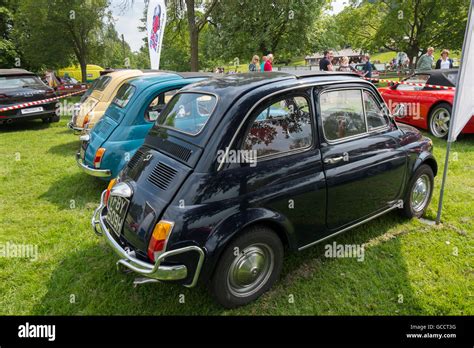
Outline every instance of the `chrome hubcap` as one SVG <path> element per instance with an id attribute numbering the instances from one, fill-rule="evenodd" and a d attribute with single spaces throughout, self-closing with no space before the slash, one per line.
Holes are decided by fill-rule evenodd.
<path id="1" fill-rule="evenodd" d="M 431 123 L 432 127 L 431 127 L 433 134 L 437 137 L 444 137 L 448 132 L 449 126 L 450 114 L 448 110 L 444 108 L 441 108 L 436 111 L 431 120 Z"/>
<path id="2" fill-rule="evenodd" d="M 228 288 L 233 295 L 239 297 L 246 297 L 251 295 L 258 291 L 266 283 L 272 272 L 274 267 L 274 255 L 272 249 L 266 244 L 258 243 L 260 244 L 254 244 L 247 247 L 236 256 L 229 269 L 227 280 Z"/>
<path id="3" fill-rule="evenodd" d="M 411 204 L 414 211 L 418 212 L 424 209 L 430 196 L 430 192 L 431 190 L 429 177 L 425 174 L 421 175 L 416 181 L 412 190 Z"/>

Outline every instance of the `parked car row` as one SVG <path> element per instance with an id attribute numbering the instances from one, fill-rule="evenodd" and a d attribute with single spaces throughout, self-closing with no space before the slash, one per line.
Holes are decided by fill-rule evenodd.
<path id="1" fill-rule="evenodd" d="M 432 153 L 432 142 L 414 128 L 396 123 L 376 88 L 356 74 L 310 72 L 306 74 L 272 73 L 239 74 L 220 77 L 196 73 L 144 72 L 121 71 L 102 76 L 84 99 L 71 127 L 82 131 L 80 148 L 76 156 L 79 167 L 88 174 L 110 181 L 92 218 L 94 231 L 103 237 L 120 258 L 117 265 L 137 274 L 136 284 L 147 282 L 171 282 L 193 287 L 199 282 L 207 285 L 219 303 L 228 308 L 246 304 L 258 298 L 275 283 L 281 271 L 285 252 L 302 250 L 395 209 L 410 217 L 421 217 L 430 202 L 437 165 Z M 99 110 L 84 104 L 92 99 L 95 106 L 102 104 Z"/>

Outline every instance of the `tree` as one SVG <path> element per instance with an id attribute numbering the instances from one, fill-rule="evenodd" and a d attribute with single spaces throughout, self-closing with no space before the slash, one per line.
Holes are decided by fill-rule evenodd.
<path id="1" fill-rule="evenodd" d="M 445 0 L 441 2 L 436 0 L 406 0 L 401 2 L 397 0 L 383 0 L 379 1 L 367 0 L 360 1 L 352 0 L 351 6 L 345 8 L 336 18 L 340 32 L 351 46 L 367 50 L 387 49 L 395 52 L 402 51 L 406 52 L 412 63 L 421 55 L 426 48 L 430 46 L 448 48 L 458 50 L 462 48 L 463 37 L 466 24 L 469 5 L 469 0 Z"/>
<path id="2" fill-rule="evenodd" d="M 285 57 L 289 58 L 306 53 L 311 46 L 311 40 L 315 38 L 311 34 L 314 23 L 320 18 L 322 11 L 330 2 L 325 0 L 275 0 L 269 3 L 261 1 L 247 0 L 238 1 L 220 1 L 211 17 L 210 22 L 216 29 L 217 39 L 225 49 L 221 53 L 227 59 L 234 57 L 250 57 L 257 53 L 265 54 L 278 52 L 278 57 Z"/>
<path id="3" fill-rule="evenodd" d="M 13 27 L 14 21 L 14 14 L 16 10 L 17 5 L 16 7 L 15 3 L 9 0 L 0 0 L 0 67 L 11 67 L 22 61 L 18 61 L 19 56 L 19 52 L 17 52 L 16 46 L 11 35 Z"/>
<path id="4" fill-rule="evenodd" d="M 210 16 L 213 12 L 219 0 L 169 0 L 167 4 L 168 10 L 172 18 L 177 22 L 178 27 L 183 27 L 180 23 L 184 17 L 184 14 L 186 16 L 187 28 L 189 37 L 190 51 L 190 67 L 191 71 L 199 71 L 199 35 L 206 25 Z"/>
<path id="5" fill-rule="evenodd" d="M 108 0 L 21 0 L 19 7 L 18 24 L 15 29 L 21 49 L 30 65 L 40 68 L 45 65 L 52 68 L 62 67 L 70 63 L 73 57 L 79 62 L 83 82 L 87 79 L 86 67 L 89 59 L 98 51 L 100 32 L 104 24 L 104 19 L 108 5 Z"/>

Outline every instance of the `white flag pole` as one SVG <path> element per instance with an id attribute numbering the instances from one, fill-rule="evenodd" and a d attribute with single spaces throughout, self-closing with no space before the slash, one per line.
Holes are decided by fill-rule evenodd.
<path id="1" fill-rule="evenodd" d="M 474 10 L 474 0 L 471 0 L 468 17 L 463 44 L 461 62 L 458 73 L 455 94 L 452 111 L 449 130 L 448 135 L 446 152 L 445 163 L 443 174 L 439 200 L 438 206 L 438 210 L 436 220 L 436 224 L 439 224 L 441 220 L 441 214 L 443 205 L 443 201 L 445 185 L 447 177 L 449 158 L 450 151 L 452 142 L 456 140 L 457 135 L 453 137 L 454 127 L 454 118 L 456 114 L 456 101 L 459 97 L 461 88 L 460 83 L 461 79 L 463 72 L 463 65 L 466 64 L 468 55 L 469 53 L 468 46 L 470 43 L 470 30 L 472 18 L 472 14 Z"/>

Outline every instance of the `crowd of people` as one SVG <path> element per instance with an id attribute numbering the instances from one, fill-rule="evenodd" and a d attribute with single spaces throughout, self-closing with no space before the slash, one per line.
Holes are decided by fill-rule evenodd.
<path id="1" fill-rule="evenodd" d="M 319 69 L 322 71 L 331 71 L 354 72 L 364 77 L 371 78 L 374 66 L 370 59 L 370 54 L 365 54 L 359 57 L 339 57 L 335 58 L 332 50 L 326 50 L 323 57 L 319 62 Z M 416 67 L 417 71 L 424 71 L 433 69 L 433 64 L 436 69 L 448 69 L 453 68 L 453 61 L 449 56 L 449 50 L 443 49 L 440 58 L 434 63 L 434 48 L 430 47 L 418 60 Z M 248 67 L 248 72 L 256 72 L 273 71 L 273 66 L 274 58 L 273 54 L 269 54 L 260 58 L 258 55 L 254 55 Z M 389 69 L 393 70 L 406 68 L 408 69 L 410 65 L 410 61 L 405 53 L 404 56 L 398 56 L 389 62 Z M 220 73 L 224 73 L 223 68 L 217 68 L 215 72 Z M 356 65 L 362 64 L 361 69 L 356 69 Z"/>

